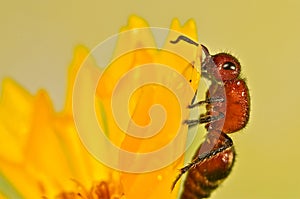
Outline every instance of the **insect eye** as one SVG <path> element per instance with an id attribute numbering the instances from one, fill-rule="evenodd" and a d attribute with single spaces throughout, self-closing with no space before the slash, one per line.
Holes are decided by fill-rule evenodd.
<path id="1" fill-rule="evenodd" d="M 222 67 L 224 70 L 236 70 L 236 65 L 234 63 L 230 62 L 225 62 Z"/>
<path id="2" fill-rule="evenodd" d="M 213 60 L 215 64 L 216 67 L 215 68 L 213 67 L 212 66 L 211 71 L 214 75 L 212 76 L 218 77 L 218 76 L 223 80 L 230 80 L 234 79 L 238 77 L 240 72 L 240 64 L 238 60 L 236 58 L 229 54 L 225 53 L 219 53 L 213 56 Z"/>

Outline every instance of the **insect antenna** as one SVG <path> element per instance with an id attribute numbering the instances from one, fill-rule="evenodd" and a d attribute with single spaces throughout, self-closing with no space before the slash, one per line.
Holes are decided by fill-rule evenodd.
<path id="1" fill-rule="evenodd" d="M 199 44 L 185 36 L 181 35 L 177 38 L 177 39 L 173 41 L 171 39 L 170 43 L 175 44 L 182 40 L 188 43 L 195 45 L 195 46 L 199 46 Z"/>

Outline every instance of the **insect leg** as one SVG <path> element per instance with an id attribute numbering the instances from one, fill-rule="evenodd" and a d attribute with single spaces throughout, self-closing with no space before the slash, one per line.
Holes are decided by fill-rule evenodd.
<path id="1" fill-rule="evenodd" d="M 185 120 L 184 123 L 185 124 L 189 126 L 190 127 L 191 127 L 195 126 L 199 124 L 208 123 L 219 120 L 223 118 L 224 118 L 224 114 L 220 112 L 219 115 L 215 116 L 209 115 L 200 116 L 200 118 L 195 120 Z"/>
<path id="2" fill-rule="evenodd" d="M 200 106 L 204 104 L 207 104 L 219 102 L 223 102 L 226 100 L 222 97 L 213 97 L 209 98 L 205 99 L 207 100 L 200 101 L 196 103 L 193 103 L 187 107 L 190 108 L 190 109 L 196 107 L 196 106 Z M 194 102 L 195 98 L 194 100 L 195 97 L 194 97 L 192 102 Z"/>
<path id="3" fill-rule="evenodd" d="M 196 166 L 207 159 L 208 159 L 225 150 L 233 146 L 233 142 L 230 137 L 225 134 L 226 133 L 221 132 L 220 136 L 222 136 L 225 140 L 224 139 L 224 144 L 218 148 L 214 150 L 209 151 L 204 153 L 199 154 L 193 161 L 186 166 L 180 169 L 180 173 L 176 178 L 172 185 L 171 190 L 173 190 L 176 184 L 183 174 L 190 170 L 192 168 Z"/>

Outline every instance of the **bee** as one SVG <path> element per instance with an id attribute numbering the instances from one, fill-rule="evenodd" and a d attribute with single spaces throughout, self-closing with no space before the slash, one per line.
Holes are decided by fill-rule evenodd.
<path id="1" fill-rule="evenodd" d="M 184 183 L 184 188 L 180 199 L 197 199 L 209 197 L 213 190 L 215 190 L 230 173 L 234 164 L 236 155 L 232 139 L 227 134 L 233 133 L 240 130 L 245 127 L 249 119 L 250 109 L 250 99 L 248 87 L 244 79 L 240 77 L 241 66 L 238 60 L 228 53 L 219 53 L 211 56 L 208 50 L 204 45 L 201 45 L 204 59 L 202 59 L 201 70 L 202 75 L 211 82 L 206 94 L 205 100 L 197 102 L 192 101 L 188 108 L 191 109 L 202 105 L 206 105 L 206 113 L 195 119 L 183 121 L 190 128 L 196 125 L 204 124 L 207 131 L 205 139 L 196 152 L 191 162 L 186 166 L 180 169 L 180 173 L 175 180 L 171 188 L 172 190 L 182 175 L 188 172 L 187 177 Z M 169 41 L 174 44 L 180 41 L 186 42 L 196 46 L 200 45 L 182 34 L 174 41 Z"/>

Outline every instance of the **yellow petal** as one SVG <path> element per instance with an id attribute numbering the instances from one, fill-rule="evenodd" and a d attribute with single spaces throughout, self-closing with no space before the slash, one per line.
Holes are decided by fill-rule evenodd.
<path id="1" fill-rule="evenodd" d="M 197 40 L 198 36 L 197 33 L 196 24 L 194 20 L 193 19 L 189 19 L 185 24 L 181 26 L 179 21 L 176 17 L 175 19 L 173 19 L 170 29 L 180 32 L 185 35 L 189 37 L 194 40 Z"/>
<path id="2" fill-rule="evenodd" d="M 181 114 L 178 108 L 178 102 L 172 93 L 162 86 L 156 85 L 151 85 L 147 86 L 143 86 L 140 90 L 136 91 L 130 100 L 130 107 L 134 107 L 134 111 L 132 112 L 132 120 L 138 124 L 144 126 L 150 123 L 148 112 L 151 106 L 155 104 L 159 104 L 163 106 L 168 115 L 165 125 L 158 134 L 150 138 L 144 139 L 135 138 L 129 135 L 126 135 L 122 143 L 122 149 L 140 153 L 150 152 L 159 149 L 169 143 L 174 137 L 181 123 Z M 138 174 L 127 173 L 123 173 L 121 177 L 126 197 L 131 198 L 140 198 L 140 197 L 153 199 L 162 198 L 177 198 L 177 187 L 171 193 L 170 189 L 175 177 L 177 176 L 178 168 L 182 166 L 183 156 L 169 166 L 154 172 Z M 139 55 L 140 60 L 148 60 L 145 63 L 160 63 L 171 67 L 179 73 L 184 74 L 188 81 L 191 80 L 195 83 L 191 86 L 195 89 L 198 87 L 199 75 L 199 71 L 195 70 L 190 62 L 175 54 L 167 51 L 153 52 L 148 54 L 153 57 L 151 61 L 147 59 L 147 50 L 141 50 Z M 194 24 L 192 21 L 188 22 L 184 27 L 179 26 L 176 20 L 172 24 L 171 28 L 192 36 L 195 38 L 196 32 Z M 145 164 L 149 164 L 154 163 L 151 161 L 161 161 L 158 156 L 157 159 L 149 160 L 149 162 L 145 162 Z M 177 145 L 178 149 L 184 147 L 184 139 L 182 142 Z M 126 164 L 126 160 L 121 158 L 121 164 Z M 191 52 L 196 52 L 197 48 L 192 48 Z M 130 162 L 129 164 L 134 164 L 134 162 Z M 134 63 L 133 63 L 133 65 L 139 65 Z"/>
<path id="3" fill-rule="evenodd" d="M 135 15 L 131 15 L 128 20 L 128 24 L 120 29 L 120 33 L 121 32 L 134 29 L 140 28 L 149 27 L 148 23 L 143 19 Z"/>
<path id="4" fill-rule="evenodd" d="M 74 83 L 76 79 L 76 75 L 82 64 L 87 57 L 89 53 L 88 49 L 85 47 L 81 45 L 80 45 L 75 48 L 73 59 L 68 70 L 67 89 L 66 101 L 65 105 L 64 112 L 70 114 L 72 113 L 72 99 L 73 89 Z"/>
<path id="5" fill-rule="evenodd" d="M 177 187 L 170 193 L 170 188 L 183 160 L 182 155 L 174 162 L 157 171 L 137 174 L 127 173 L 122 173 L 121 179 L 116 171 L 108 168 L 98 161 L 88 152 L 79 139 L 73 119 L 72 108 L 73 87 L 79 70 L 86 57 L 93 70 L 85 80 L 92 78 L 99 73 L 99 69 L 92 57 L 89 57 L 89 52 L 84 46 L 78 46 L 76 50 L 69 72 L 66 104 L 64 110 L 59 113 L 54 112 L 51 101 L 45 91 L 41 90 L 36 96 L 32 96 L 23 89 L 10 80 L 5 80 L 4 84 L 3 95 L 0 102 L 0 129 L 2 140 L 0 144 L 0 198 L 39 198 L 43 196 L 53 198 L 63 191 L 73 190 L 77 188 L 89 190 L 94 184 L 102 180 L 106 180 L 120 193 L 120 179 L 124 189 L 124 198 L 177 198 Z M 173 140 L 182 121 L 181 116 L 187 117 L 187 110 L 181 112 L 178 106 L 179 101 L 171 91 L 166 89 L 166 85 L 147 85 L 135 90 L 128 101 L 128 110 L 130 117 L 125 121 L 127 130 L 131 129 L 130 120 L 141 126 L 145 126 L 151 122 L 148 112 L 152 105 L 159 104 L 163 106 L 167 115 L 166 123 L 158 134 L 146 139 L 138 139 L 128 135 L 120 129 L 112 113 L 111 101 L 114 88 L 122 76 L 132 69 L 139 68 L 142 64 L 157 63 L 169 66 L 179 74 L 182 74 L 195 90 L 200 77 L 198 69 L 194 67 L 192 62 L 195 56 L 200 56 L 196 52 L 196 48 L 182 42 L 175 45 L 170 45 L 169 40 L 174 39 L 174 34 L 170 33 L 165 44 L 170 51 L 159 51 L 155 49 L 137 49 L 146 46 L 155 46 L 154 38 L 148 28 L 143 30 L 137 28 L 147 28 L 148 24 L 142 19 L 136 16 L 131 16 L 126 27 L 122 27 L 118 40 L 112 63 L 105 71 L 99 83 L 96 94 L 95 106 L 97 115 L 102 126 L 106 131 L 108 137 L 118 146 L 125 150 L 140 154 L 149 152 L 163 147 Z M 195 39 L 197 38 L 194 21 L 189 21 L 182 27 L 176 18 L 171 25 L 171 29 L 178 31 Z M 168 80 L 169 76 L 156 69 L 154 77 Z M 139 82 L 142 76 L 138 71 L 129 82 Z M 148 160 L 145 164 L 154 164 L 161 161 L 160 156 Z M 184 49 L 187 59 L 181 57 L 172 51 Z M 184 148 L 185 143 L 184 138 L 177 143 L 176 148 Z M 128 160 L 120 158 L 120 164 L 126 164 Z M 175 85 L 176 89 L 184 87 L 180 83 Z M 167 85 L 174 85 L 173 81 L 167 81 Z M 5 193 L 2 189 L 3 183 L 7 189 Z M 120 87 L 127 88 L 126 83 Z M 185 126 L 182 131 L 188 131 Z M 126 30 L 134 30 L 127 33 Z M 173 155 L 171 151 L 170 155 L 171 159 Z M 131 49 L 137 50 L 126 52 Z"/>
<path id="6" fill-rule="evenodd" d="M 1 164 L 0 179 L 0 193 L 2 193 L 4 198 L 9 198 L 7 199 L 13 198 L 17 199 L 26 198 L 39 198 L 43 192 L 39 189 L 39 185 L 34 176 L 33 176 L 26 172 L 23 165 L 18 165 L 14 163 L 10 162 L 6 160 L 0 159 L 2 166 Z"/>
<path id="7" fill-rule="evenodd" d="M 0 103 L 0 130 L 1 134 L 0 147 L 0 151 L 4 151 L 0 155 L 2 157 L 15 162 L 21 162 L 23 159 L 23 151 L 25 143 L 26 143 L 30 127 L 33 105 L 32 107 L 33 98 L 26 90 L 20 87 L 17 83 L 10 79 L 5 79 L 3 82 L 3 86 L 2 97 Z"/>
<path id="8" fill-rule="evenodd" d="M 32 126 L 30 136 L 28 140 L 27 146 L 25 150 L 26 160 L 31 168 L 37 172 L 42 173 L 49 176 L 49 179 L 59 186 L 63 186 L 64 182 L 69 179 L 74 171 L 74 164 L 69 158 L 69 152 L 65 148 L 65 143 L 63 143 L 61 137 L 55 132 L 55 128 L 53 128 L 54 114 L 53 108 L 49 98 L 45 91 L 40 91 L 35 98 L 34 109 L 34 115 L 32 119 Z"/>

